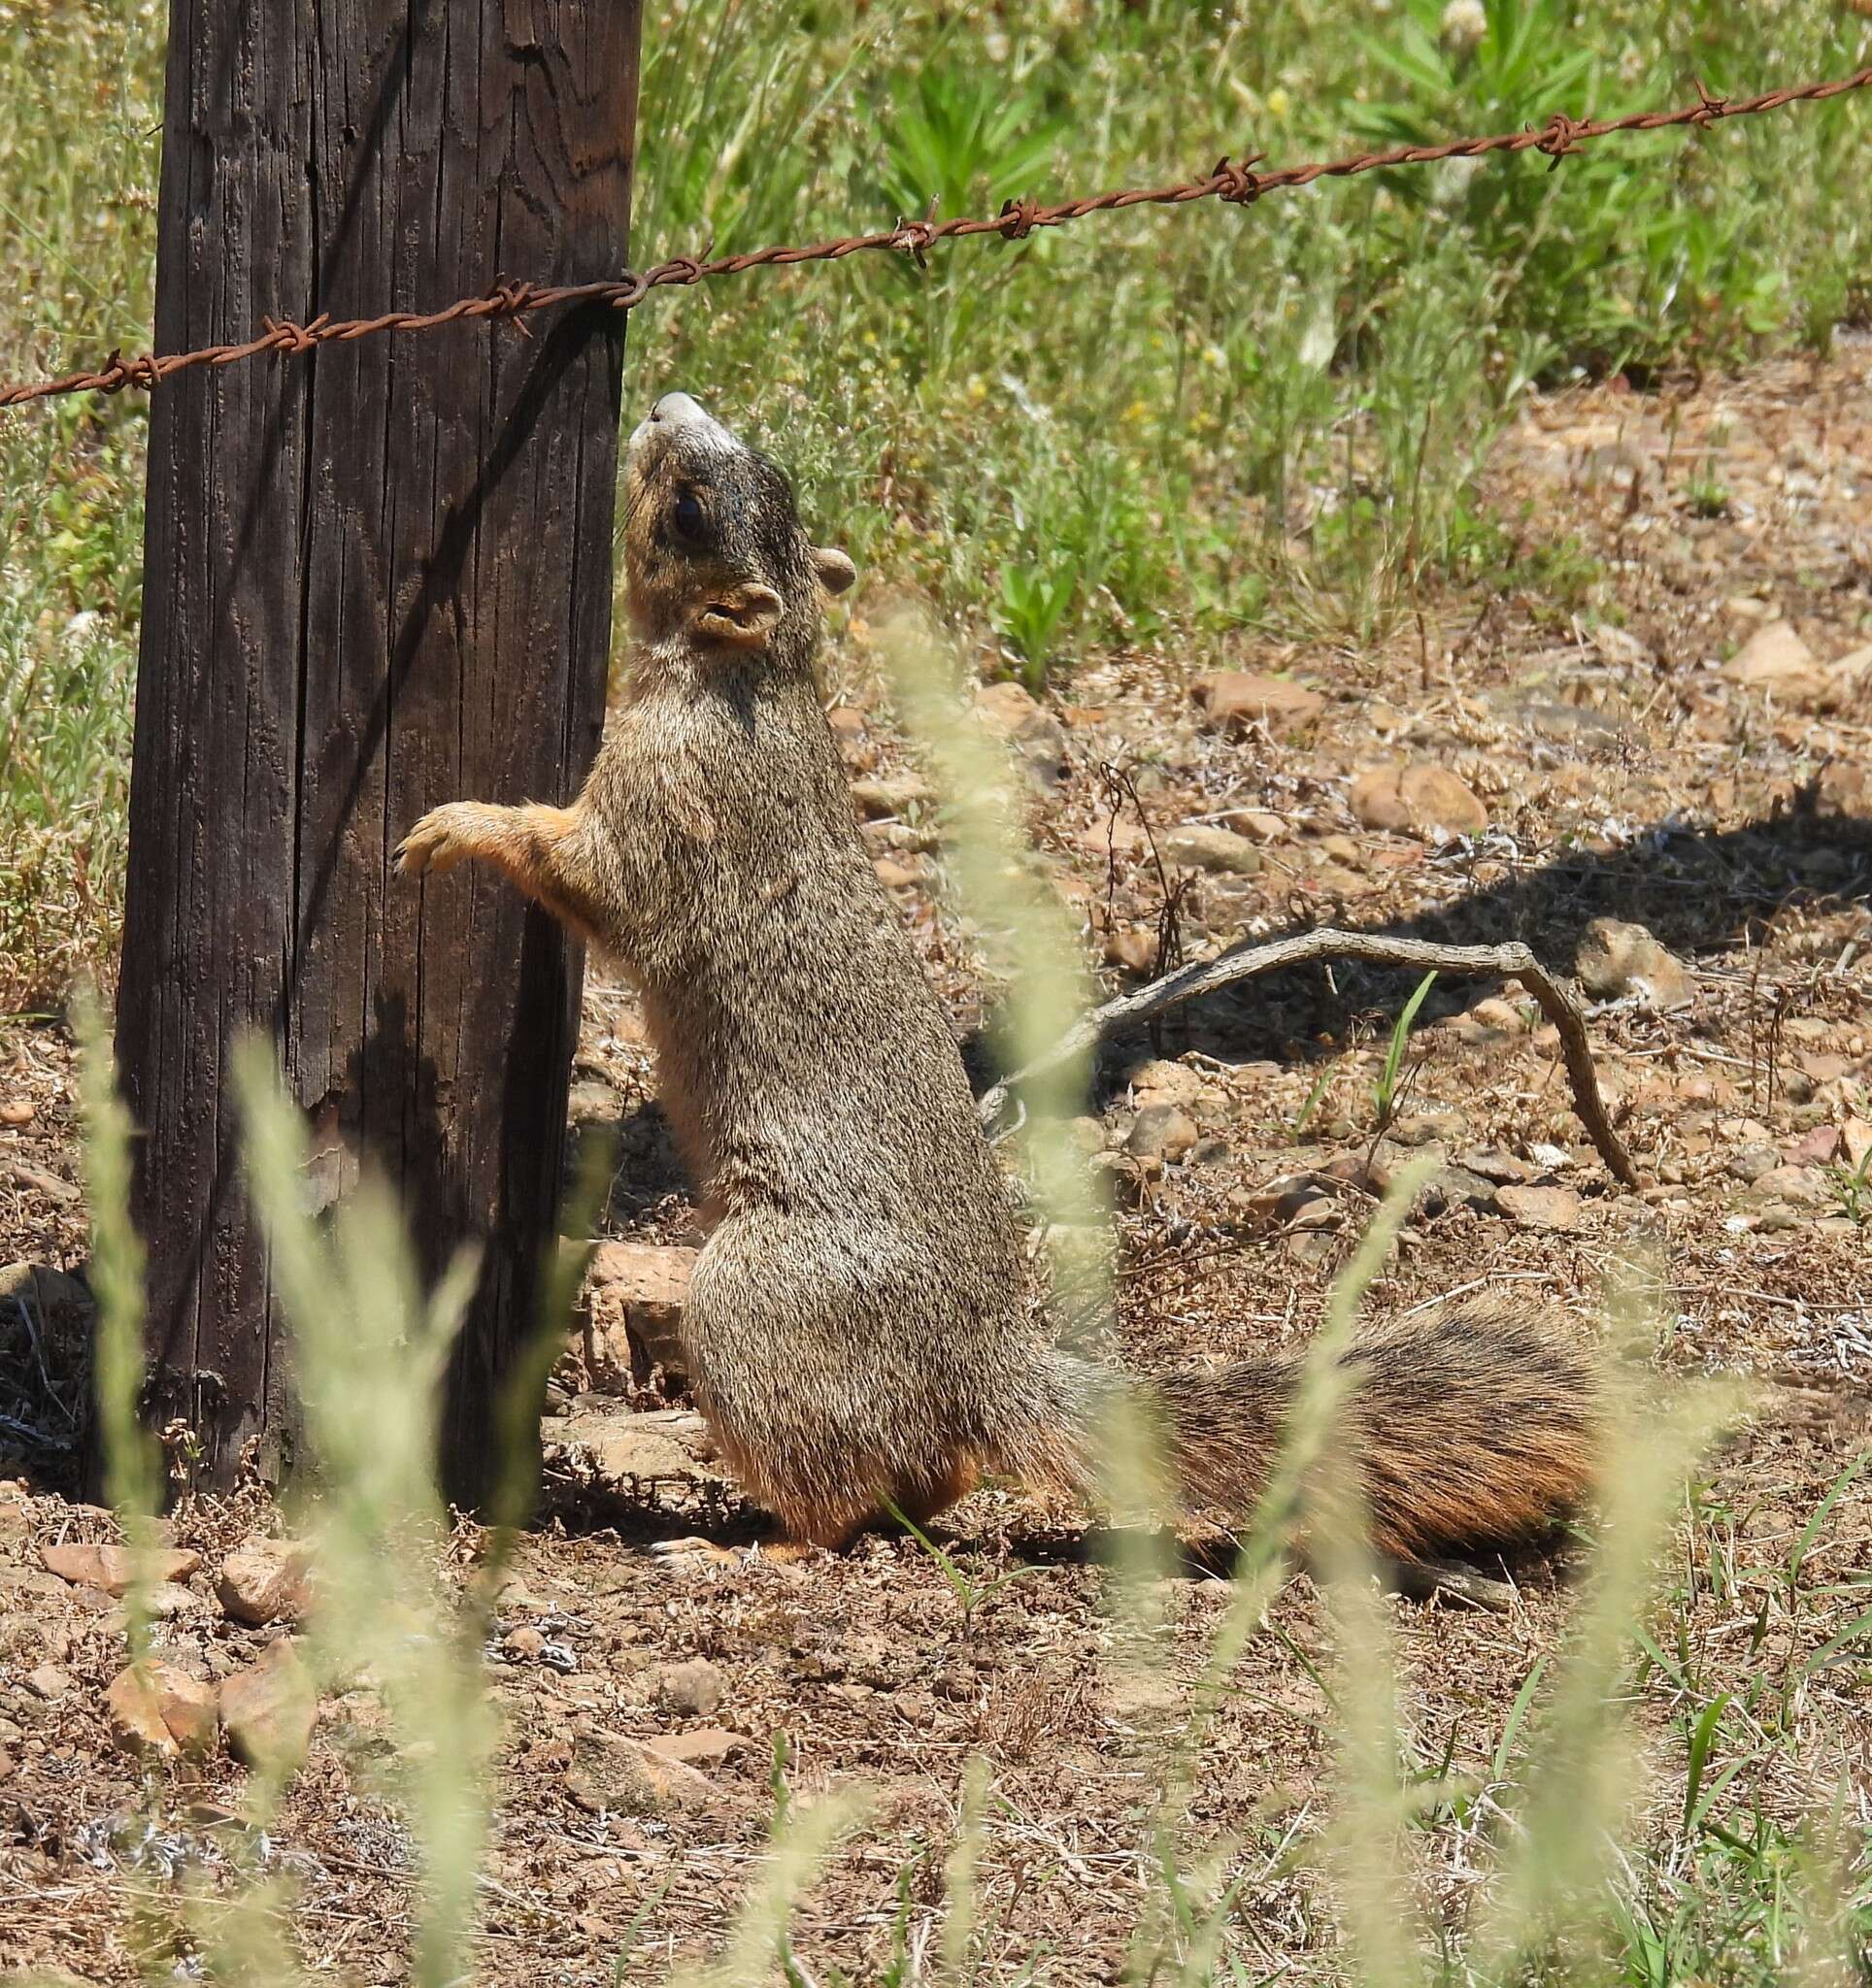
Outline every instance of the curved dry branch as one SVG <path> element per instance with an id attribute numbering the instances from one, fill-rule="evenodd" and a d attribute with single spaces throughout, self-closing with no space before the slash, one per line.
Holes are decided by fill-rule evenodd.
<path id="1" fill-rule="evenodd" d="M 986 1092 L 979 1104 L 984 1124 L 994 1124 L 1014 1088 L 1091 1048 L 1128 1023 L 1145 1020 L 1186 1002 L 1276 970 L 1328 958 L 1349 958 L 1373 964 L 1461 975 L 1519 977 L 1558 1032 L 1577 1113 L 1610 1173 L 1627 1188 L 1640 1184 L 1635 1167 L 1613 1126 L 1599 1089 L 1584 1014 L 1570 991 L 1521 944 L 1465 946 L 1329 928 L 1320 928 L 1258 945 L 1240 945 L 1161 977 L 1142 989 L 1108 1002 L 1074 1025 L 1049 1053 Z"/>

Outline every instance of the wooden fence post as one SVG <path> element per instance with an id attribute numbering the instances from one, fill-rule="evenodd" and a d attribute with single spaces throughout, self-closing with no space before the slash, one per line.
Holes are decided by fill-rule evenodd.
<path id="1" fill-rule="evenodd" d="M 187 1421 L 204 1443 L 203 1480 L 226 1484 L 250 1448 L 270 1475 L 289 1468 L 293 1427 L 285 1348 L 241 1172 L 229 1053 L 248 1029 L 269 1029 L 314 1132 L 316 1199 L 338 1198 L 368 1159 L 401 1187 L 429 1271 L 465 1241 L 485 1249 L 483 1283 L 452 1374 L 443 1450 L 448 1488 L 470 1501 L 487 1486 L 494 1385 L 530 1317 L 534 1267 L 553 1233 L 581 971 L 548 919 L 483 876 L 425 891 L 391 875 L 390 851 L 422 810 L 447 798 L 566 799 L 596 749 L 610 640 L 613 515 L 624 320 L 588 309 L 516 326 L 460 324 L 178 376 L 154 393 L 117 1058 L 142 1133 L 135 1212 L 150 1252 L 151 1415 Z M 640 0 L 172 0 L 158 246 L 157 349 L 245 338 L 266 318 L 435 308 L 507 279 L 579 282 L 624 268 L 633 162 Z"/>

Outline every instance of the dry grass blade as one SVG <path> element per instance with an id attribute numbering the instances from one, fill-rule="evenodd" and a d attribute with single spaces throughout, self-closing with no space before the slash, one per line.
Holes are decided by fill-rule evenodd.
<path id="1" fill-rule="evenodd" d="M 133 1126 L 116 1088 L 114 1064 L 96 996 L 86 989 L 76 1006 L 77 1030 L 83 1048 L 83 1100 L 85 1123 L 84 1171 L 92 1216 L 91 1281 L 99 1302 L 95 1345 L 96 1387 L 105 1490 L 119 1515 L 131 1552 L 131 1582 L 125 1597 L 129 1644 L 133 1658 L 141 1662 L 148 1653 L 154 1555 L 161 1545 L 154 1527 L 162 1497 L 160 1451 L 140 1421 L 144 1382 L 144 1250 L 129 1214 Z"/>
<path id="2" fill-rule="evenodd" d="M 1655 1567 L 1694 1461 L 1723 1424 L 1734 1420 L 1742 1402 L 1734 1389 L 1697 1388 L 1665 1410 L 1640 1400 L 1629 1382 L 1608 1373 L 1606 1393 L 1612 1405 L 1599 1472 L 1600 1541 L 1593 1559 L 1588 1595 L 1575 1624 L 1564 1667 L 1529 1736 L 1521 1769 L 1521 1798 L 1513 1809 L 1515 1835 L 1473 1944 L 1478 1979 L 1503 1982 L 1521 1979 L 1527 1960 L 1554 1939 L 1575 1940 L 1607 1909 L 1606 1862 L 1642 1777 L 1620 1707 L 1629 1696 L 1621 1684 L 1633 1636 L 1641 1633 L 1655 1581 Z M 1636 1293 L 1616 1293 L 1614 1314 L 1637 1309 Z"/>
<path id="3" fill-rule="evenodd" d="M 479 1668 L 479 1610 L 454 1620 L 452 1598 L 438 1571 L 448 1525 L 435 1479 L 437 1407 L 444 1365 L 473 1289 L 473 1259 L 458 1257 L 431 1293 L 422 1291 L 406 1232 L 386 1189 L 369 1180 L 342 1205 L 327 1232 L 306 1212 L 300 1189 L 308 1160 L 303 1123 L 280 1094 L 273 1057 L 264 1044 L 247 1044 L 235 1073 L 246 1123 L 249 1176 L 268 1235 L 273 1274 L 294 1332 L 298 1388 L 322 1496 L 309 1515 L 317 1542 L 318 1607 L 309 1642 L 315 1679 L 367 1673 L 382 1696 L 400 1746 L 424 1765 L 401 1777 L 397 1792 L 421 1853 L 425 1898 L 415 1940 L 414 1978 L 425 1988 L 459 1979 L 476 1925 L 476 1886 L 489 1819 L 485 1775 L 494 1729 Z M 261 1776 L 276 1801 L 293 1763 L 280 1762 Z"/>

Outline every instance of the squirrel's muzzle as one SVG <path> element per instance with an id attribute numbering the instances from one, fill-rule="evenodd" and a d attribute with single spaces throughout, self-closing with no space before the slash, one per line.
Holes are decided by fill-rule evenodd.
<path id="1" fill-rule="evenodd" d="M 631 436 L 630 448 L 635 455 L 651 444 L 673 445 L 680 439 L 687 447 L 714 443 L 727 450 L 739 447 L 733 433 L 710 416 L 698 402 L 686 393 L 671 392 L 660 397 Z"/>
<path id="2" fill-rule="evenodd" d="M 651 422 L 672 428 L 691 422 L 707 422 L 710 418 L 693 397 L 682 392 L 672 392 L 659 398 L 653 406 L 649 416 Z"/>

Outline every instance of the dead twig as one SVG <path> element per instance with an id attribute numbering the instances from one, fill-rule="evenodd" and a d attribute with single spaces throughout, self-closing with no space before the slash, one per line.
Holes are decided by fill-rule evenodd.
<path id="1" fill-rule="evenodd" d="M 1254 946 L 1241 945 L 1160 977 L 1144 988 L 1106 1003 L 1069 1029 L 1053 1050 L 986 1092 L 979 1105 L 984 1125 L 996 1123 L 1013 1088 L 1082 1054 L 1129 1024 L 1148 1019 L 1175 1006 L 1277 970 L 1337 956 L 1384 966 L 1468 976 L 1518 977 L 1558 1032 L 1576 1111 L 1611 1175 L 1627 1188 L 1639 1185 L 1638 1174 L 1611 1120 L 1600 1093 L 1585 1018 L 1573 995 L 1520 942 L 1491 946 L 1443 945 L 1416 940 L 1327 927 Z"/>

